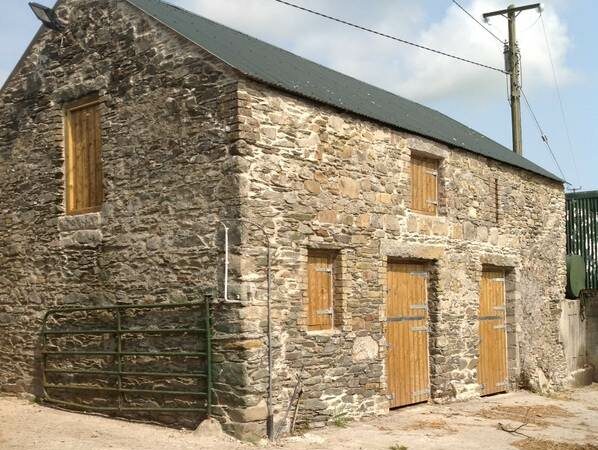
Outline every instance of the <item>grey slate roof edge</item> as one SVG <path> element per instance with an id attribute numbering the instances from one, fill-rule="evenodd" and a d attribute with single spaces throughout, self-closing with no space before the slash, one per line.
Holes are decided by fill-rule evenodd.
<path id="1" fill-rule="evenodd" d="M 19 59 L 16 64 L 8 75 L 0 88 L 0 93 L 1 95 L 11 79 L 18 71 L 31 50 L 33 46 L 41 36 L 46 27 L 42 24 L 38 29 L 36 33 L 29 43 L 25 50 Z M 62 4 L 64 0 L 57 0 L 52 8 L 52 9 L 56 10 L 56 8 Z"/>
<path id="2" fill-rule="evenodd" d="M 39 38 L 45 29 L 44 25 L 41 25 L 38 29 L 36 33 L 26 48 L 25 52 L 22 54 L 17 63 L 8 75 L 0 88 L 0 94 L 2 94 L 5 89 L 12 78 L 18 71 L 21 67 L 32 48 L 34 44 Z"/>
<path id="3" fill-rule="evenodd" d="M 386 126 L 390 127 L 398 131 L 425 138 L 447 146 L 450 150 L 458 150 L 473 154 L 500 163 L 508 165 L 513 168 L 544 177 L 563 184 L 566 181 L 538 166 L 538 171 L 527 169 L 492 157 L 484 154 L 478 151 L 473 151 L 453 143 L 449 143 L 445 141 L 411 130 L 399 127 L 393 123 L 369 116 L 344 108 L 338 106 L 319 98 L 296 92 L 278 84 L 273 83 L 250 74 L 243 73 L 241 70 L 235 69 L 243 76 L 262 84 L 267 85 L 296 97 L 298 96 L 314 102 L 328 106 L 336 110 L 350 114 Z M 511 150 L 504 148 L 511 153 Z"/>
<path id="4" fill-rule="evenodd" d="M 532 162 L 516 154 L 480 133 L 441 113 L 425 106 L 361 81 L 270 44 L 179 7 L 160 0 L 126 0 L 132 5 L 173 31 L 194 43 L 240 73 L 249 78 L 292 94 L 306 98 L 386 125 L 404 131 L 421 136 L 495 160 L 551 179 L 563 183 L 562 179 Z M 304 65 L 301 69 L 308 70 L 323 70 L 339 78 L 339 82 L 351 81 L 364 88 L 364 92 L 352 92 L 353 95 L 382 95 L 389 100 L 396 101 L 400 108 L 411 108 L 408 113 L 431 115 L 432 121 L 441 121 L 443 127 L 448 128 L 469 141 L 469 145 L 454 138 L 450 139 L 437 130 L 429 134 L 400 124 L 381 117 L 348 107 L 342 101 L 335 103 L 316 95 L 310 95 L 304 87 L 303 91 L 298 84 L 291 87 L 285 85 L 268 71 L 271 80 L 263 78 L 240 67 L 245 63 L 241 55 L 237 62 L 227 60 L 223 55 L 212 51 L 192 36 L 190 32 L 185 33 L 175 28 L 181 17 L 176 17 L 177 14 L 183 14 L 182 18 L 186 20 L 203 21 L 236 38 L 242 38 L 259 51 L 266 47 L 268 52 L 272 51 L 274 55 L 278 52 L 282 56 L 291 58 L 291 62 L 297 62 Z M 167 13 L 169 7 L 175 14 L 170 18 L 173 24 L 167 23 L 168 16 L 158 17 L 146 9 L 164 8 Z M 363 101 L 363 96 L 356 100 Z M 319 76 L 314 72 L 313 77 Z"/>

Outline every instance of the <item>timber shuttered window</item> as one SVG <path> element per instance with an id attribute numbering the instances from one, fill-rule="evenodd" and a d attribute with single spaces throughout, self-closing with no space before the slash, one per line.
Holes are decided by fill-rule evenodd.
<path id="1" fill-rule="evenodd" d="M 308 255 L 308 289 L 307 291 L 308 303 L 307 313 L 308 317 L 308 330 L 327 330 L 332 329 L 339 323 L 340 315 L 339 305 L 335 303 L 335 295 L 338 291 L 337 287 L 338 279 L 338 262 L 339 256 L 337 252 L 325 250 L 309 250 Z"/>
<path id="2" fill-rule="evenodd" d="M 438 212 L 438 172 L 439 164 L 438 160 L 421 157 L 411 154 L 411 210 L 430 215 L 436 215 Z"/>
<path id="3" fill-rule="evenodd" d="M 103 179 L 101 159 L 101 128 L 100 103 L 98 99 L 91 99 L 87 98 L 66 107 L 65 112 L 65 155 L 66 187 L 66 212 L 71 215 L 99 211 L 103 202 Z"/>

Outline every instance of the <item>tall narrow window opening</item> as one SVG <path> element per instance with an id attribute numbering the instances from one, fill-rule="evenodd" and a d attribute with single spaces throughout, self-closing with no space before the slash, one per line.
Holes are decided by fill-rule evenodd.
<path id="1" fill-rule="evenodd" d="M 101 130 L 100 103 L 98 99 L 84 99 L 68 107 L 65 111 L 65 141 L 66 203 L 67 214 L 81 214 L 100 210 L 103 202 L 103 179 L 101 159 Z"/>

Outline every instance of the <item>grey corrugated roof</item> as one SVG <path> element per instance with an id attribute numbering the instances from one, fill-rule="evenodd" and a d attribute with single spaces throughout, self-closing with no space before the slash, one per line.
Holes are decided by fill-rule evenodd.
<path id="1" fill-rule="evenodd" d="M 563 181 L 557 176 L 483 135 L 437 111 L 330 69 L 190 12 L 158 0 L 127 0 L 133 5 L 204 49 L 247 76 L 323 103 L 408 131 L 518 167 L 525 169 L 558 181 Z"/>

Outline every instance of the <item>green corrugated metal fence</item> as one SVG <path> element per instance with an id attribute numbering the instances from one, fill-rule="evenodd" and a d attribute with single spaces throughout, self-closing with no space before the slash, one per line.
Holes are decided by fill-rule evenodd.
<path id="1" fill-rule="evenodd" d="M 566 221 L 567 243 L 567 254 L 574 254 L 583 256 L 585 260 L 586 270 L 586 289 L 598 289 L 598 191 L 570 193 L 566 194 Z"/>

